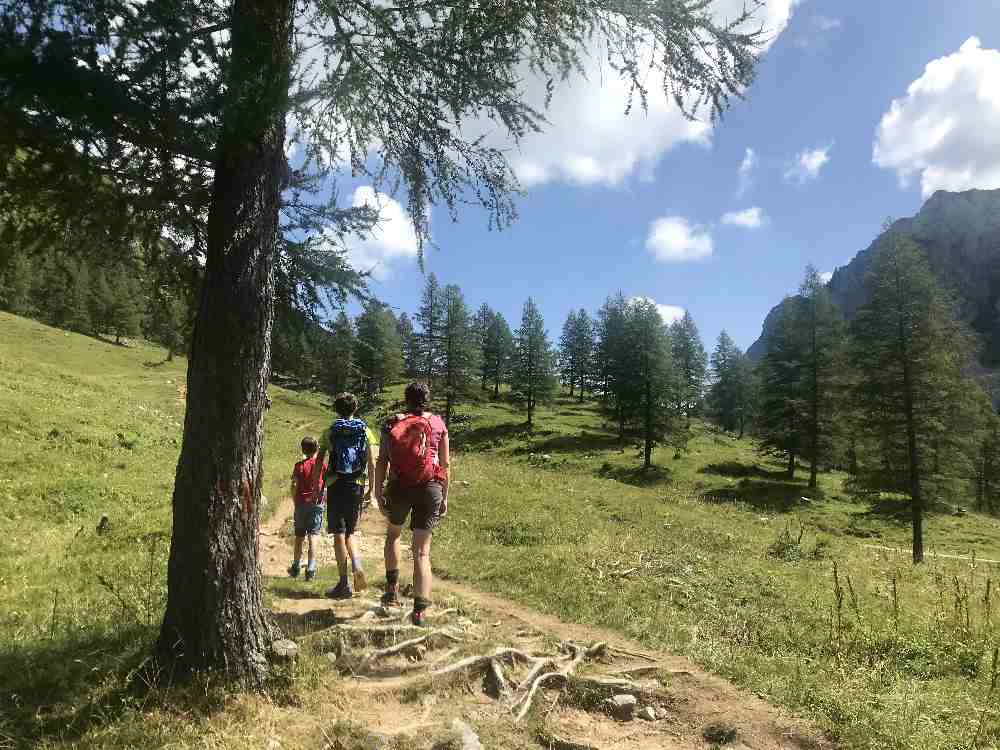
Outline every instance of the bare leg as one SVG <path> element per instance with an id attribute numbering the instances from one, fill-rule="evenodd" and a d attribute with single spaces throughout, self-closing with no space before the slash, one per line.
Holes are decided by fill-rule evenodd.
<path id="1" fill-rule="evenodd" d="M 400 558 L 400 538 L 402 531 L 402 526 L 398 526 L 391 523 L 387 525 L 387 530 L 384 548 L 385 567 L 387 571 L 398 571 Z"/>
<path id="2" fill-rule="evenodd" d="M 412 548 L 414 569 L 414 596 L 429 601 L 432 583 L 432 573 L 430 555 L 430 550 L 432 535 L 432 530 L 413 530 Z"/>
<path id="3" fill-rule="evenodd" d="M 342 578 L 347 576 L 348 569 L 347 554 L 347 549 L 344 534 L 338 533 L 335 536 L 335 551 L 339 574 Z"/>
<path id="4" fill-rule="evenodd" d="M 316 566 L 315 549 L 315 534 L 308 534 L 308 560 L 307 569 L 314 570 Z"/>
<path id="5" fill-rule="evenodd" d="M 353 541 L 353 535 L 351 536 L 347 536 L 345 540 L 346 548 L 346 552 L 351 564 L 352 569 L 356 571 L 361 569 L 361 562 L 354 548 Z"/>

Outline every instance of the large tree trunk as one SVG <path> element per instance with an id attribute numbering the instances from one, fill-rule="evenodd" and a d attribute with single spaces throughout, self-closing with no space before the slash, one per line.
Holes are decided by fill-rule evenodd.
<path id="1" fill-rule="evenodd" d="M 788 461 L 786 474 L 788 479 L 794 479 L 795 470 L 796 466 L 796 456 L 793 451 L 789 451 L 788 457 Z"/>
<path id="2" fill-rule="evenodd" d="M 647 372 L 645 387 L 645 429 L 644 460 L 643 467 L 644 471 L 651 468 L 651 459 L 653 447 L 653 407 L 650 377 Z"/>
<path id="3" fill-rule="evenodd" d="M 222 130 L 217 148 L 213 192 L 208 228 L 208 253 L 199 312 L 193 338 L 187 378 L 187 411 L 173 497 L 173 531 L 168 569 L 168 601 L 157 648 L 161 658 L 172 663 L 174 674 L 214 668 L 245 687 L 256 689 L 263 687 L 272 632 L 263 606 L 258 551 L 259 502 L 261 494 L 261 440 L 269 371 L 274 285 L 273 275 L 280 194 L 286 168 L 283 148 L 291 52 L 293 0 L 236 0 L 233 11 L 232 56 Z"/>

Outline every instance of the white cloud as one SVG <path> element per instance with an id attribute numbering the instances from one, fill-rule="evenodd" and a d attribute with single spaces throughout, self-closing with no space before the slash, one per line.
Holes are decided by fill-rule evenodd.
<path id="1" fill-rule="evenodd" d="M 971 37 L 955 53 L 930 61 L 921 76 L 910 84 L 905 97 L 893 101 L 876 130 L 872 161 L 882 168 L 895 170 L 901 185 L 906 188 L 914 177 L 919 176 L 923 196 L 927 197 L 938 189 L 955 191 L 975 188 L 1000 189 L 1000 50 L 983 49 L 979 38 Z"/>
<path id="2" fill-rule="evenodd" d="M 817 30 L 825 32 L 837 29 L 842 26 L 842 21 L 837 18 L 820 15 L 816 15 L 811 19 L 811 23 Z"/>
<path id="3" fill-rule="evenodd" d="M 804 150 L 796 156 L 794 164 L 785 171 L 785 179 L 802 184 L 818 177 L 821 170 L 830 160 L 829 152 L 832 148 L 832 144 L 827 146 Z"/>
<path id="4" fill-rule="evenodd" d="M 825 284 L 829 283 L 834 275 L 832 271 L 827 272 L 823 272 L 819 274 L 819 279 Z"/>
<path id="5" fill-rule="evenodd" d="M 651 298 L 646 296 L 633 296 L 627 301 L 632 302 L 643 301 L 654 304 L 657 309 L 664 324 L 668 325 L 684 316 L 685 312 L 685 308 L 673 305 L 662 304 Z"/>
<path id="6" fill-rule="evenodd" d="M 646 247 L 657 260 L 664 262 L 679 262 L 703 260 L 711 256 L 715 250 L 709 231 L 703 227 L 692 225 L 683 217 L 670 216 L 656 219 L 650 225 L 646 241 Z"/>
<path id="7" fill-rule="evenodd" d="M 823 45 L 831 33 L 841 28 L 843 24 L 839 18 L 822 15 L 813 15 L 809 19 L 806 29 L 798 34 L 794 40 L 795 45 L 802 49 L 806 50 Z"/>
<path id="8" fill-rule="evenodd" d="M 371 271 L 375 279 L 384 279 L 390 274 L 390 265 L 397 260 L 411 261 L 417 257 L 419 247 L 414 225 L 399 202 L 387 195 L 376 191 L 371 186 L 360 186 L 353 192 L 352 203 L 354 207 L 368 205 L 378 209 L 380 218 L 378 223 L 366 237 L 352 236 L 347 239 L 346 246 L 348 258 L 352 266 L 361 271 Z"/>
<path id="9" fill-rule="evenodd" d="M 624 114 L 629 103 L 628 86 L 606 63 L 606 53 L 595 43 L 583 59 L 585 76 L 576 73 L 557 85 L 546 114 L 549 123 L 542 133 L 527 133 L 517 147 L 511 147 L 505 130 L 499 124 L 485 118 L 470 121 L 463 126 L 470 138 L 485 133 L 487 142 L 504 150 L 521 183 L 526 187 L 556 182 L 584 185 L 618 186 L 634 176 L 649 178 L 663 155 L 682 143 L 710 146 L 712 130 L 708 122 L 687 120 L 651 74 L 649 78 L 648 111 L 643 111 L 637 100 L 633 102 L 631 114 Z M 754 31 L 762 26 L 768 31 L 767 49 L 786 27 L 798 0 L 770 0 L 746 26 Z M 543 109 L 546 93 L 545 80 L 522 68 L 524 99 L 539 109 Z M 715 0 L 711 11 L 719 21 L 736 18 L 745 5 L 745 0 Z"/>
<path id="10" fill-rule="evenodd" d="M 746 147 L 744 157 L 738 169 L 739 183 L 737 191 L 737 195 L 743 195 L 750 186 L 753 178 L 753 172 L 758 162 L 758 158 L 754 149 L 750 147 Z"/>
<path id="11" fill-rule="evenodd" d="M 760 207 L 755 206 L 740 211 L 728 212 L 722 216 L 721 220 L 723 224 L 752 229 L 760 228 L 766 221 L 763 211 Z"/>

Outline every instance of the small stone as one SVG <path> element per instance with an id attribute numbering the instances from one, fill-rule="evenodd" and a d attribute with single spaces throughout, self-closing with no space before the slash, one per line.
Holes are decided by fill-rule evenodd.
<path id="1" fill-rule="evenodd" d="M 462 745 L 461 750 L 483 750 L 483 747 L 477 735 L 470 725 L 459 719 L 455 718 L 452 723 L 451 729 L 461 737 Z"/>
<path id="2" fill-rule="evenodd" d="M 467 480 L 461 480 L 460 482 L 459 480 L 459 485 L 465 487 L 471 486 L 471 482 Z"/>
<path id="3" fill-rule="evenodd" d="M 655 708 L 647 706 L 641 709 L 638 713 L 638 718 L 649 721 L 654 721 L 659 718 L 656 713 Z"/>
<path id="4" fill-rule="evenodd" d="M 271 649 L 273 655 L 277 658 L 283 660 L 292 660 L 296 658 L 298 653 L 299 647 L 295 642 L 289 639 L 280 639 L 273 643 Z"/>
<path id="5" fill-rule="evenodd" d="M 265 746 L 265 750 L 280 750 L 282 744 L 275 738 L 269 738 Z"/>
<path id="6" fill-rule="evenodd" d="M 624 694 L 620 694 L 612 696 L 604 702 L 613 718 L 624 721 L 629 721 L 632 717 L 637 704 L 637 700 L 634 695 Z"/>
<path id="7" fill-rule="evenodd" d="M 669 715 L 669 713 L 666 709 L 661 706 L 658 706 L 654 708 L 655 719 L 660 720 L 666 719 Z"/>
<path id="8" fill-rule="evenodd" d="M 336 667 L 338 663 L 339 659 L 338 655 L 333 652 L 328 652 L 324 654 L 325 658 L 332 667 Z"/>

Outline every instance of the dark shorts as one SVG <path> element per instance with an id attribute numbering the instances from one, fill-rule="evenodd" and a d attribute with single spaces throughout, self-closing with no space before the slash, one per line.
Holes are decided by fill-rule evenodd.
<path id="1" fill-rule="evenodd" d="M 327 488 L 327 527 L 328 533 L 350 536 L 354 533 L 361 514 L 364 491 L 363 485 L 342 479 Z"/>
<path id="2" fill-rule="evenodd" d="M 411 488 L 402 488 L 393 480 L 387 487 L 388 513 L 389 522 L 395 525 L 402 526 L 410 514 L 410 530 L 432 530 L 440 520 L 440 510 L 443 499 L 443 492 L 441 484 L 435 481 L 427 484 Z"/>
<path id="3" fill-rule="evenodd" d="M 315 535 L 321 533 L 324 508 L 323 505 L 302 503 L 304 504 L 297 504 L 294 509 L 294 530 L 295 536 L 300 537 L 310 535 Z"/>

